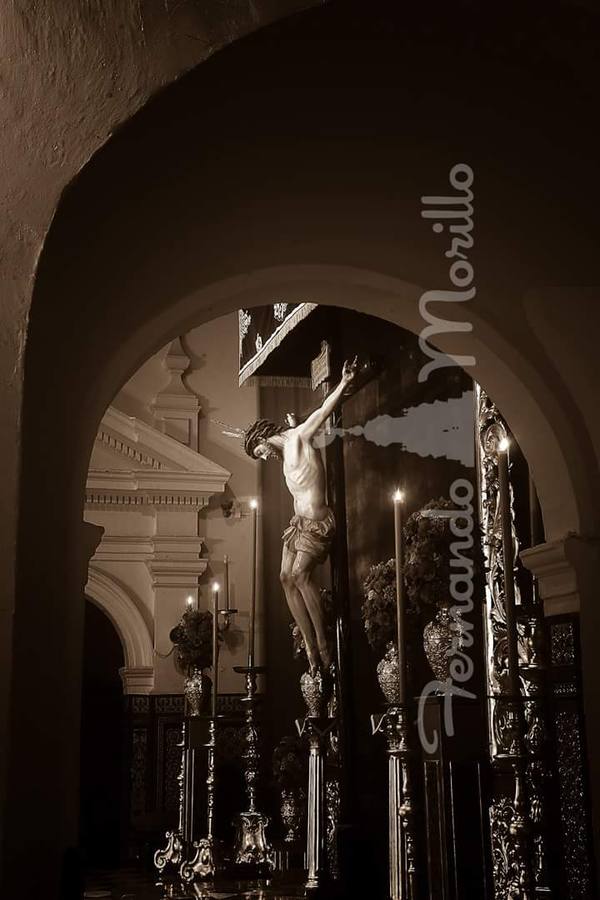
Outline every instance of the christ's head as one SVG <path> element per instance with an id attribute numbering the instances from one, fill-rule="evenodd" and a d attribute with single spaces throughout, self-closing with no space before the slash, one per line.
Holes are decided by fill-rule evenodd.
<path id="1" fill-rule="evenodd" d="M 254 459 L 282 458 L 280 453 L 282 442 L 281 435 L 286 430 L 286 426 L 279 426 L 265 419 L 259 419 L 251 427 L 246 430 L 244 447 L 247 454 Z"/>

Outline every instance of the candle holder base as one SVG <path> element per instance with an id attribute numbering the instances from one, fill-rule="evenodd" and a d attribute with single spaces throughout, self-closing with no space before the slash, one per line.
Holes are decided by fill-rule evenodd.
<path id="1" fill-rule="evenodd" d="M 244 775 L 247 791 L 248 810 L 237 815 L 234 821 L 236 828 L 234 859 L 236 865 L 269 874 L 275 870 L 275 853 L 266 836 L 266 829 L 271 819 L 258 811 L 256 798 L 260 767 L 259 730 L 255 715 L 257 703 L 256 690 L 257 676 L 266 673 L 266 667 L 251 665 L 234 667 L 235 672 L 244 676 L 246 684 L 246 694 L 240 701 L 246 705 L 245 717 L 246 745 L 243 755 L 244 764 Z"/>
<path id="2" fill-rule="evenodd" d="M 184 896 L 185 892 L 180 882 L 179 870 L 184 854 L 184 844 L 181 835 L 178 831 L 166 832 L 166 846 L 156 851 L 154 855 L 154 865 L 158 873 L 158 880 L 157 885 L 160 889 L 164 898 L 178 898 Z"/>
<path id="3" fill-rule="evenodd" d="M 416 900 L 418 895 L 417 882 L 415 820 L 415 808 L 410 759 L 411 755 L 410 714 L 407 704 L 389 704 L 385 712 L 371 717 L 372 735 L 384 734 L 387 742 L 388 768 L 389 848 L 389 900 Z"/>
<path id="4" fill-rule="evenodd" d="M 265 833 L 270 821 L 268 817 L 257 811 L 249 811 L 238 814 L 234 822 L 236 826 L 235 853 L 234 863 L 238 866 L 242 865 L 270 873 L 274 871 L 276 866 L 275 851 L 269 843 Z"/>
<path id="5" fill-rule="evenodd" d="M 208 836 L 192 843 L 195 852 L 191 859 L 182 863 L 180 870 L 180 878 L 184 884 L 189 885 L 199 881 L 209 880 L 213 878 L 218 870 L 216 848 L 214 838 Z"/>
<path id="6" fill-rule="evenodd" d="M 166 871 L 170 868 L 177 869 L 182 860 L 183 856 L 183 842 L 179 831 L 171 831 L 166 833 L 165 837 L 167 842 L 165 847 L 156 851 L 154 855 L 154 865 L 161 876 Z"/>

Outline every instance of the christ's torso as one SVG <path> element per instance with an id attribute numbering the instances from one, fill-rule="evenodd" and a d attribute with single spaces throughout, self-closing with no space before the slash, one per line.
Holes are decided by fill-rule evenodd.
<path id="1" fill-rule="evenodd" d="M 324 518 L 327 512 L 325 500 L 325 472 L 319 451 L 314 448 L 311 443 L 300 438 L 294 428 L 286 436 L 283 451 L 283 471 L 287 486 L 294 500 L 294 512 L 298 515 L 316 520 L 320 520 Z"/>

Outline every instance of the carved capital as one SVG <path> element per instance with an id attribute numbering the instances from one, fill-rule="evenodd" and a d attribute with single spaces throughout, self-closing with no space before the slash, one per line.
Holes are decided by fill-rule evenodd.
<path id="1" fill-rule="evenodd" d="M 592 573 L 596 573 L 600 555 L 600 542 L 596 539 L 589 539 L 576 535 L 568 535 L 566 538 L 542 544 L 525 550 L 520 554 L 522 562 L 537 579 L 541 598 L 544 603 L 545 616 L 551 616 L 579 612 L 581 587 Z"/>
<path id="2" fill-rule="evenodd" d="M 126 666 L 119 669 L 119 673 L 123 684 L 123 693 L 126 695 L 139 695 L 150 694 L 154 687 L 154 668 L 151 666 L 144 666 L 132 667 Z"/>

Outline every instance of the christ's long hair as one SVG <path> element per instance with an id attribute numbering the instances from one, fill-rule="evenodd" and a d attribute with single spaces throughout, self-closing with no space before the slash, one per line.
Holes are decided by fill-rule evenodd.
<path id="1" fill-rule="evenodd" d="M 264 442 L 271 437 L 283 433 L 290 426 L 278 425 L 266 419 L 259 419 L 245 431 L 244 450 L 251 458 L 255 459 L 254 452 L 257 446 Z"/>

